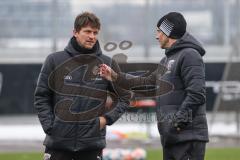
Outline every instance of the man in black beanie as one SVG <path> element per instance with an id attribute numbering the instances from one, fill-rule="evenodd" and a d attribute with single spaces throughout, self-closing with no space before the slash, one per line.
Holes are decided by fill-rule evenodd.
<path id="1" fill-rule="evenodd" d="M 42 67 L 39 77 L 35 93 L 35 108 L 38 114 L 39 119 L 46 136 L 44 141 L 45 149 L 44 160 L 102 160 L 102 151 L 106 144 L 106 125 L 112 125 L 122 115 L 129 105 L 128 96 L 127 92 L 117 92 L 121 89 L 116 90 L 111 83 L 98 75 L 97 69 L 100 64 L 105 63 L 111 66 L 116 70 L 119 70 L 118 65 L 110 58 L 102 54 L 102 52 L 97 37 L 100 30 L 100 21 L 93 13 L 85 12 L 76 17 L 74 25 L 73 35 L 65 49 L 62 51 L 50 54 L 46 59 Z M 113 108 L 107 108 L 106 101 L 109 93 L 116 93 L 114 104 Z"/>
<path id="2" fill-rule="evenodd" d="M 201 44 L 190 34 L 186 30 L 187 23 L 183 15 L 177 12 L 171 12 L 162 17 L 157 24 L 157 31 L 156 38 L 159 42 L 162 49 L 165 49 L 165 57 L 160 62 L 158 69 L 149 76 L 147 77 L 137 77 L 130 78 L 130 76 L 123 73 L 116 73 L 111 68 L 106 65 L 101 65 L 100 72 L 102 76 L 111 81 L 115 81 L 122 87 L 128 89 L 134 86 L 139 86 L 139 84 L 156 84 L 156 80 L 160 80 L 170 82 L 175 87 L 172 91 L 157 98 L 158 103 L 157 108 L 158 127 L 161 137 L 161 141 L 163 148 L 163 160 L 204 160 L 206 143 L 209 141 L 208 136 L 208 129 L 206 115 L 206 101 L 205 78 L 205 72 L 204 63 L 202 57 L 205 53 L 205 51 Z M 160 89 L 166 87 L 162 84 L 160 84 Z M 166 70 L 160 68 L 163 68 L 161 66 L 165 66 Z"/>
<path id="3" fill-rule="evenodd" d="M 172 120 L 166 120 L 158 122 L 158 126 L 161 136 L 161 140 L 163 148 L 163 154 L 164 160 L 168 160 L 172 159 L 177 160 L 204 160 L 206 142 L 208 142 L 208 129 L 206 117 L 206 101 L 205 78 L 205 69 L 202 57 L 205 55 L 205 51 L 200 43 L 190 34 L 186 32 L 187 23 L 183 15 L 177 12 L 171 12 L 162 17 L 157 24 L 157 31 L 156 38 L 159 42 L 162 49 L 165 49 L 165 57 L 160 61 L 166 66 L 168 70 L 161 78 L 174 84 L 175 90 L 167 95 L 158 98 L 160 113 L 167 114 L 171 113 L 174 115 Z"/>

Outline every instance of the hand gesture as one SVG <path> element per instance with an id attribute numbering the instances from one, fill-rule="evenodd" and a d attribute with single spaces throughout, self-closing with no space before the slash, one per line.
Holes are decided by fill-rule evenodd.
<path id="1" fill-rule="evenodd" d="M 115 81 L 117 78 L 117 73 L 113 70 L 109 66 L 105 64 L 101 64 L 99 68 L 99 72 L 100 76 L 110 81 Z"/>

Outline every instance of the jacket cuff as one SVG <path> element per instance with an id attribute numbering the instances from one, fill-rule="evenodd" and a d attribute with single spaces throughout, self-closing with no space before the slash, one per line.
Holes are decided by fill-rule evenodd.
<path id="1" fill-rule="evenodd" d="M 44 127 L 44 132 L 49 135 L 51 135 L 52 127 L 53 126 L 49 127 L 46 129 Z"/>
<path id="2" fill-rule="evenodd" d="M 106 125 L 112 125 L 113 123 L 113 122 L 109 115 L 105 115 L 103 116 L 106 120 Z"/>

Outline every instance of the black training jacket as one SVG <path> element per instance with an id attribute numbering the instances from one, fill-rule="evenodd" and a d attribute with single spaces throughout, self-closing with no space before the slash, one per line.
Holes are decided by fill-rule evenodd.
<path id="1" fill-rule="evenodd" d="M 205 77 L 205 69 L 202 57 L 205 53 L 205 51 L 199 42 L 192 36 L 186 32 L 182 38 L 176 41 L 176 43 L 170 48 L 166 50 L 165 54 L 166 56 L 161 60 L 157 70 L 147 77 L 135 77 L 124 73 L 120 73 L 117 78 L 117 84 L 126 89 L 130 89 L 135 86 L 150 85 L 156 85 L 158 89 L 156 89 L 155 97 L 157 97 L 157 105 L 156 112 L 157 110 L 158 127 L 163 146 L 170 145 L 182 142 L 195 140 L 198 141 L 208 141 L 208 129 L 206 115 L 206 100 Z M 147 90 L 145 93 L 141 92 L 142 95 L 148 97 L 152 95 L 152 90 Z M 137 91 L 136 93 L 138 98 L 139 93 Z"/>
<path id="2" fill-rule="evenodd" d="M 35 99 L 34 104 L 41 124 L 46 136 L 44 143 L 45 146 L 52 149 L 61 149 L 71 151 L 76 151 L 98 149 L 104 148 L 106 144 L 105 138 L 106 132 L 106 127 L 100 131 L 99 116 L 104 116 L 107 120 L 107 124 L 110 125 L 116 121 L 125 111 L 128 106 L 128 101 L 129 97 L 126 98 L 127 94 L 123 94 L 118 90 L 109 82 L 98 75 L 98 66 L 104 63 L 109 65 L 119 71 L 118 65 L 112 61 L 112 59 L 102 54 L 98 41 L 94 46 L 95 50 L 94 53 L 89 53 L 84 50 L 80 52 L 75 49 L 70 41 L 67 47 L 62 51 L 51 54 L 47 57 L 40 72 L 35 93 Z M 110 108 L 105 107 L 107 95 L 112 95 L 114 100 L 114 107 Z"/>
<path id="3" fill-rule="evenodd" d="M 202 57 L 205 53 L 205 51 L 201 45 L 193 36 L 186 32 L 183 37 L 177 41 L 174 45 L 165 52 L 166 56 L 161 60 L 161 65 L 163 65 L 168 69 L 162 77 L 161 75 L 161 79 L 170 82 L 174 87 L 173 91 L 165 95 L 159 97 L 158 100 L 157 114 L 158 118 L 158 125 L 159 131 L 161 135 L 161 140 L 163 145 L 175 144 L 176 143 L 188 141 L 208 141 L 208 129 L 206 115 L 206 99 L 205 76 L 205 68 L 204 63 Z"/>

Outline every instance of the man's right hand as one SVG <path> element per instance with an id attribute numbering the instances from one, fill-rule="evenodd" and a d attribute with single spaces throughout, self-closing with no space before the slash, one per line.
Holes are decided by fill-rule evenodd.
<path id="1" fill-rule="evenodd" d="M 101 64 L 99 68 L 99 72 L 100 76 L 105 78 L 106 79 L 110 81 L 116 81 L 118 74 L 107 65 L 105 64 Z"/>

